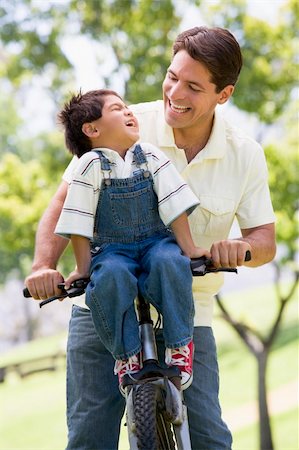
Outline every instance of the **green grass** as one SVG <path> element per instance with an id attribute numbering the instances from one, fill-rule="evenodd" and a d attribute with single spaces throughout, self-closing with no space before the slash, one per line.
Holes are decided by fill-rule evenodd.
<path id="1" fill-rule="evenodd" d="M 22 380 L 11 375 L 7 381 L 0 386 L 0 400 L 1 410 L 0 433 L 0 450 L 14 450 L 18 449 L 27 450 L 57 450 L 65 448 L 66 440 L 65 407 L 65 374 L 63 370 L 60 371 L 33 375 Z"/>
<path id="2" fill-rule="evenodd" d="M 277 415 L 272 419 L 271 423 L 273 431 L 273 437 L 274 445 L 277 450 L 298 450 L 299 446 L 298 433 L 298 409 L 292 409 L 286 413 Z M 234 433 L 234 437 L 233 450 L 253 450 L 259 448 L 258 437 L 258 430 L 257 423 L 253 425 L 243 429 Z"/>
<path id="3" fill-rule="evenodd" d="M 62 450 L 66 443 L 65 404 L 65 370 L 61 368 L 56 372 L 41 373 L 22 379 L 11 373 L 5 382 L 0 385 L 0 450 Z M 215 319 L 215 331 L 219 352 L 219 363 L 221 374 L 221 390 L 220 395 L 225 418 L 225 413 L 256 399 L 256 362 L 239 339 L 235 337 L 234 333 L 223 320 Z M 297 304 L 293 301 L 287 306 L 281 331 L 269 360 L 269 369 L 267 378 L 269 389 L 275 389 L 298 378 L 298 335 L 296 322 L 298 315 Z M 249 311 L 247 319 L 256 324 L 260 330 L 266 330 L 272 320 L 276 305 L 271 288 L 259 289 L 230 295 L 226 302 L 234 313 L 234 317 L 244 315 L 244 311 Z M 272 417 L 274 442 L 276 450 L 298 450 L 298 414 L 292 407 L 289 411 Z M 4 355 L 0 355 L 0 365 L 33 358 L 59 349 L 65 336 L 61 335 L 32 342 Z M 234 432 L 234 450 L 258 450 L 258 432 L 257 423 Z M 120 450 L 128 450 L 126 429 L 122 427 Z"/>
<path id="4" fill-rule="evenodd" d="M 230 409 L 246 402 L 256 399 L 257 385 L 257 364 L 256 360 L 232 328 L 224 320 L 219 318 L 219 309 L 215 306 L 216 316 L 214 323 L 214 331 L 218 349 L 220 376 L 221 383 L 220 388 L 220 397 L 225 409 L 228 404 Z M 281 325 L 279 333 L 269 357 L 267 377 L 268 390 L 273 390 L 298 378 L 298 303 L 293 300 L 287 305 Z M 234 318 L 254 326 L 265 336 L 274 319 L 277 308 L 276 298 L 272 287 L 268 286 L 262 289 L 257 289 L 231 294 L 224 299 L 224 303 L 231 312 Z"/>
<path id="5" fill-rule="evenodd" d="M 23 362 L 42 356 L 52 355 L 59 351 L 65 351 L 65 348 L 67 336 L 64 332 L 56 335 L 40 338 L 27 343 L 22 345 L 17 346 L 11 350 L 7 352 L 0 354 L 0 366 Z"/>

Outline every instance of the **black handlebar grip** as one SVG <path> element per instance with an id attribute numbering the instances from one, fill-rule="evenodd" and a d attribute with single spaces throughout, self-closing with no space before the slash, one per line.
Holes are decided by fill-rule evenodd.
<path id="1" fill-rule="evenodd" d="M 251 260 L 251 253 L 248 249 L 246 252 L 244 261 L 247 262 Z"/>
<path id="2" fill-rule="evenodd" d="M 26 298 L 31 298 L 31 295 L 28 289 L 28 288 L 25 287 L 23 290 L 23 296 Z"/>

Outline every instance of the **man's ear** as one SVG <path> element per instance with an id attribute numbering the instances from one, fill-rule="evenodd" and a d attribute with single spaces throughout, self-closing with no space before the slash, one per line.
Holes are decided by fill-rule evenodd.
<path id="1" fill-rule="evenodd" d="M 234 91 L 234 86 L 232 85 L 228 85 L 220 92 L 220 96 L 218 102 L 219 104 L 223 104 L 227 102 L 232 95 Z"/>
<path id="2" fill-rule="evenodd" d="M 93 138 L 98 136 L 99 135 L 99 131 L 97 127 L 92 123 L 84 123 L 82 126 L 82 132 L 87 136 L 90 138 Z"/>

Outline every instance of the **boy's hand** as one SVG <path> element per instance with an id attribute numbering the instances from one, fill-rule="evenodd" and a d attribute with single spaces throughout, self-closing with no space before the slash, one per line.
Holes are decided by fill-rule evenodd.
<path id="1" fill-rule="evenodd" d="M 194 247 L 194 248 L 190 255 L 188 255 L 191 259 L 198 258 L 200 258 L 204 256 L 208 258 L 211 258 L 211 254 L 208 250 L 198 247 Z"/>
<path id="2" fill-rule="evenodd" d="M 67 279 L 65 281 L 65 287 L 64 285 L 65 290 L 68 290 L 70 287 L 71 283 L 72 283 L 76 280 L 80 279 L 87 278 L 89 277 L 89 273 L 81 273 L 76 269 L 72 272 L 71 272 Z"/>

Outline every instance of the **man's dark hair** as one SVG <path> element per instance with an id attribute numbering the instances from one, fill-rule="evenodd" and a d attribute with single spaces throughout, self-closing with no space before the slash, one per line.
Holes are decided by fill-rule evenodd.
<path id="1" fill-rule="evenodd" d="M 82 132 L 82 124 L 94 121 L 102 117 L 102 111 L 105 101 L 105 96 L 114 95 L 121 98 L 116 92 L 106 89 L 102 89 L 100 90 L 95 90 L 82 94 L 81 91 L 77 94 L 72 96 L 69 102 L 66 103 L 61 111 L 58 115 L 58 121 L 63 125 L 65 134 L 65 140 L 66 146 L 71 153 L 80 157 L 85 153 L 91 150 L 91 143 L 89 138 Z"/>
<path id="2" fill-rule="evenodd" d="M 192 58 L 202 63 L 208 69 L 211 74 L 211 82 L 216 85 L 216 92 L 219 93 L 222 89 L 228 85 L 236 85 L 242 66 L 242 57 L 240 47 L 233 35 L 228 30 L 221 28 L 195 27 L 179 34 L 173 45 L 173 56 L 181 50 L 185 50 Z"/>

